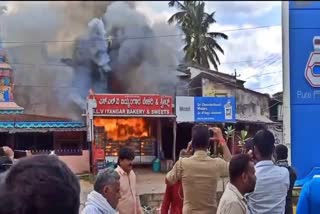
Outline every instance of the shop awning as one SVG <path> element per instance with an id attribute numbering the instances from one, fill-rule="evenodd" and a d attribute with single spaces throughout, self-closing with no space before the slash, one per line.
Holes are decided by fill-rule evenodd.
<path id="1" fill-rule="evenodd" d="M 22 114 L 18 115 L 0 115 L 0 132 L 13 133 L 37 133 L 35 132 L 42 133 L 51 132 L 80 131 L 87 131 L 84 123 L 79 121 L 70 121 L 64 120 L 60 118 L 48 117 L 33 115 L 29 115 Z M 45 118 L 47 120 L 41 120 Z"/>
<path id="2" fill-rule="evenodd" d="M 18 133 L 40 133 L 57 132 L 83 132 L 88 130 L 85 128 L 9 128 L 11 129 L 0 128 L 0 133 L 7 133 L 11 134 Z"/>

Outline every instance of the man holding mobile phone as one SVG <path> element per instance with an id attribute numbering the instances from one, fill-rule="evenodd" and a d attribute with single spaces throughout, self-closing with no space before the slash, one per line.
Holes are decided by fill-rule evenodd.
<path id="1" fill-rule="evenodd" d="M 183 213 L 189 214 L 190 213 L 194 213 L 209 214 L 216 213 L 217 208 L 216 195 L 217 184 L 220 177 L 224 177 L 228 176 L 228 169 L 231 156 L 230 152 L 223 137 L 221 129 L 216 127 L 212 129 L 214 133 L 214 140 L 217 140 L 223 149 L 223 159 L 219 158 L 212 158 L 208 156 L 207 151 L 209 144 L 210 135 L 208 127 L 205 125 L 195 125 L 192 130 L 192 146 L 195 153 L 189 158 L 179 159 L 176 163 L 171 171 L 166 176 L 168 183 L 173 184 L 181 180 L 183 188 L 183 196 L 184 200 L 183 209 Z"/>
<path id="2" fill-rule="evenodd" d="M 248 210 L 248 214 L 285 214 L 286 197 L 290 185 L 289 172 L 286 168 L 277 166 L 273 163 L 272 158 L 275 147 L 275 139 L 273 134 L 268 130 L 264 129 L 257 132 L 253 139 L 253 151 L 254 157 L 257 162 L 255 166 L 256 176 L 256 184 L 254 192 L 247 194 Z"/>

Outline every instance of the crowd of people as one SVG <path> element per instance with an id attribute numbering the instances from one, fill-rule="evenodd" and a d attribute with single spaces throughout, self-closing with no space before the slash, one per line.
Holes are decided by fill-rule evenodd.
<path id="1" fill-rule="evenodd" d="M 80 200 L 80 187 L 79 180 L 75 174 L 71 171 L 65 163 L 59 160 L 57 156 L 53 154 L 47 155 L 31 155 L 29 153 L 23 158 L 18 160 L 14 159 L 14 152 L 8 147 L 0 147 L 0 214 L 79 214 Z M 119 152 L 117 167 L 116 169 L 110 168 L 100 170 L 95 180 L 92 192 L 87 196 L 87 200 L 84 208 L 80 213 L 87 214 L 143 214 L 136 188 L 136 176 L 132 169 L 132 163 L 135 157 L 134 151 L 128 148 L 122 148 Z"/>
<path id="2" fill-rule="evenodd" d="M 177 214 L 181 213 L 188 214 L 204 214 L 208 213 L 227 214 L 293 214 L 292 195 L 292 191 L 296 178 L 296 174 L 293 168 L 289 166 L 287 159 L 288 157 L 288 150 L 286 146 L 282 145 L 275 146 L 275 139 L 272 133 L 267 130 L 259 130 L 246 146 L 247 154 L 231 155 L 219 128 L 213 128 L 214 134 L 213 140 L 220 144 L 223 149 L 223 159 L 219 158 L 212 158 L 207 155 L 207 150 L 210 141 L 210 137 L 208 127 L 204 125 L 195 125 L 192 131 L 192 151 L 187 150 L 189 153 L 189 157 L 180 157 L 166 177 L 167 186 L 163 204 L 161 208 L 161 214 Z M 217 184 L 220 178 L 229 176 L 229 181 L 218 204 L 217 205 L 216 194 Z"/>
<path id="3" fill-rule="evenodd" d="M 273 134 L 267 130 L 258 131 L 247 148 L 247 154 L 231 155 L 220 128 L 213 128 L 214 136 L 210 137 L 209 127 L 202 125 L 195 125 L 192 130 L 192 140 L 188 147 L 180 152 L 180 157 L 171 170 L 167 173 L 165 181 L 167 185 L 161 209 L 161 214 L 289 214 L 293 213 L 292 198 L 292 191 L 296 176 L 295 170 L 289 166 L 287 159 L 288 155 L 288 150 L 286 146 L 280 145 L 275 146 L 275 140 Z M 80 187 L 78 179 L 67 166 L 54 155 L 36 155 L 23 158 L 18 161 L 14 161 L 13 152 L 9 147 L 0 148 L 0 158 L 2 165 L 0 177 L 0 214 L 78 214 L 80 203 Z M 134 151 L 128 148 L 122 148 L 119 152 L 117 167 L 100 170 L 96 177 L 92 192 L 88 196 L 82 214 L 143 214 L 136 186 L 136 176 L 133 170 Z M 309 210 L 318 208 L 320 199 L 314 196 L 319 187 L 320 179 L 316 179 L 304 186 L 298 205 L 298 214 L 313 213 Z M 210 140 L 219 143 L 223 151 L 223 158 L 211 158 L 207 151 Z M 216 198 L 218 181 L 222 177 L 229 177 L 229 181 L 218 203 Z M 317 206 L 310 205 L 310 201 L 318 204 Z"/>

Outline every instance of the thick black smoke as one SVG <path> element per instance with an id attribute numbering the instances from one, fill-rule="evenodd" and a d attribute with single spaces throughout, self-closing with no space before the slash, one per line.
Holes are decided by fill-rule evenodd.
<path id="1" fill-rule="evenodd" d="M 98 64 L 96 56 L 104 56 L 104 62 L 111 60 L 109 64 L 112 70 L 103 69 L 111 81 L 107 82 L 104 78 L 104 73 L 91 70 L 92 73 L 100 73 L 100 77 L 95 80 L 102 82 L 110 92 L 117 93 L 158 93 L 174 95 L 174 87 L 177 81 L 175 70 L 178 63 L 178 54 L 182 43 L 180 37 L 161 37 L 165 35 L 178 35 L 179 31 L 174 27 L 168 25 L 165 19 L 161 22 L 150 24 L 149 20 L 133 6 L 127 2 L 114 2 L 107 7 L 103 20 L 105 31 L 105 38 L 106 44 L 109 44 L 108 51 L 108 55 L 95 54 L 91 55 L 91 61 Z M 79 60 L 79 54 L 76 54 L 78 57 L 74 58 L 74 61 L 87 61 L 88 55 L 82 55 Z M 77 44 L 76 49 L 84 46 L 87 41 L 83 40 Z M 101 26 L 96 19 L 96 30 L 100 29 Z M 86 52 L 93 52 L 100 53 L 97 47 L 95 51 L 85 51 Z M 89 38 L 93 41 L 93 36 Z M 80 48 L 79 51 L 84 51 Z"/>
<path id="2" fill-rule="evenodd" d="M 15 70 L 15 95 L 17 103 L 25 108 L 27 113 L 69 117 L 76 119 L 80 118 L 85 106 L 85 99 L 90 88 L 101 93 L 111 92 L 134 93 L 154 93 L 173 94 L 176 81 L 175 70 L 178 63 L 178 55 L 182 43 L 180 37 L 157 37 L 161 35 L 168 35 L 181 34 L 176 28 L 168 25 L 165 18 L 160 22 L 153 23 L 140 12 L 136 8 L 133 2 L 82 2 L 41 2 L 37 3 L 9 2 L 8 13 L 1 16 L 0 24 L 3 24 L 1 35 L 4 41 L 4 47 L 8 50 L 9 58 Z M 15 43 L 6 43 L 6 41 L 15 41 Z"/>

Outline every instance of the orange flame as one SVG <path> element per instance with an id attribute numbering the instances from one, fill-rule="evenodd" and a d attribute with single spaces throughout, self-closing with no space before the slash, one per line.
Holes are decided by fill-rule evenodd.
<path id="1" fill-rule="evenodd" d="M 141 138 L 142 137 L 149 137 L 148 123 L 147 122 L 144 118 L 125 118 L 127 119 L 122 118 L 118 119 L 112 118 L 95 118 L 94 121 L 94 125 L 96 126 L 100 126 L 104 127 L 107 135 L 107 139 L 109 139 L 119 141 L 123 141 L 128 139 L 131 137 Z"/>

